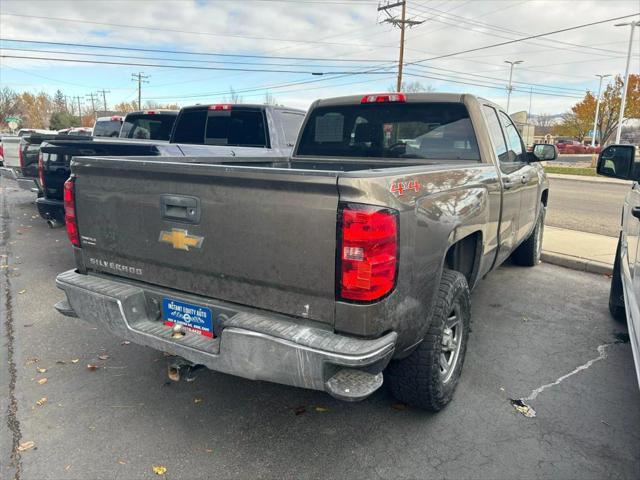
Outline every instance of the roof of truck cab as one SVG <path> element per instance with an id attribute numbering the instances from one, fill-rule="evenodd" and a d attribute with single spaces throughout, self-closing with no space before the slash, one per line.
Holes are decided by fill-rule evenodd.
<path id="1" fill-rule="evenodd" d="M 417 93 L 403 93 L 406 97 L 406 103 L 429 102 L 459 103 L 463 102 L 463 97 L 473 97 L 473 95 L 460 93 L 442 93 L 421 92 Z M 364 96 L 371 95 L 384 95 L 394 92 L 374 92 L 368 93 L 364 92 L 362 94 L 320 99 L 314 103 L 314 107 L 323 106 L 350 105 L 360 104 Z"/>
<path id="2" fill-rule="evenodd" d="M 193 105 L 182 107 L 183 110 L 194 109 L 207 108 L 214 105 L 231 105 L 233 109 L 234 107 L 241 108 L 268 109 L 273 109 L 291 111 L 295 112 L 306 113 L 306 111 L 302 109 L 284 106 L 285 105 L 275 105 L 255 104 L 251 104 L 237 103 L 237 104 L 226 102 L 217 102 L 219 103 L 203 104 Z"/>

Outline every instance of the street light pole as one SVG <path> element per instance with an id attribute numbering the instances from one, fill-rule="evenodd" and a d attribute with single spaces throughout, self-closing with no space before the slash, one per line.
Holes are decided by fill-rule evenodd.
<path id="1" fill-rule="evenodd" d="M 519 64 L 524 62 L 522 60 L 512 61 L 508 61 L 508 60 L 504 62 L 510 64 L 509 85 L 508 83 L 507 92 L 508 90 L 507 106 L 506 110 L 508 114 L 509 113 L 511 93 L 513 89 L 512 84 L 513 71 L 515 64 Z"/>
<path id="2" fill-rule="evenodd" d="M 594 124 L 592 137 L 591 146 L 595 147 L 596 136 L 599 114 L 599 110 L 601 99 L 601 94 L 602 82 L 604 78 L 612 76 L 608 74 L 603 75 L 597 74 L 596 76 L 600 78 L 599 82 L 599 86 L 597 100 Z"/>
<path id="3" fill-rule="evenodd" d="M 620 143 L 624 113 L 626 102 L 627 91 L 629 83 L 629 70 L 634 34 L 634 30 L 636 26 L 640 26 L 640 21 L 630 22 L 617 24 L 614 26 L 631 26 L 625 73 L 619 117 L 615 142 L 616 144 Z"/>

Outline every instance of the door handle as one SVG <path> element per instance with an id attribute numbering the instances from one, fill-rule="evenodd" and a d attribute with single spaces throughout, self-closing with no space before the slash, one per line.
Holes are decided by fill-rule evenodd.
<path id="1" fill-rule="evenodd" d="M 512 179 L 509 177 L 504 177 L 502 181 L 503 188 L 506 189 L 511 189 L 513 186 Z"/>
<path id="2" fill-rule="evenodd" d="M 631 212 L 633 216 L 637 218 L 638 219 L 640 219 L 640 207 L 633 207 Z"/>
<path id="3" fill-rule="evenodd" d="M 183 222 L 188 223 L 199 223 L 201 211 L 200 210 L 200 202 L 198 198 L 190 196 L 164 194 L 160 196 L 161 215 L 163 219 Z"/>
<path id="4" fill-rule="evenodd" d="M 529 181 L 529 177 L 527 175 L 523 175 L 521 178 L 521 183 L 523 184 L 527 184 Z"/>

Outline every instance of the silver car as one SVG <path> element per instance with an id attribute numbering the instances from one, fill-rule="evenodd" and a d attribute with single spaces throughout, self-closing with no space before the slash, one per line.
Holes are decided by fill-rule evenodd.
<path id="1" fill-rule="evenodd" d="M 640 236 L 640 170 L 640 163 L 636 162 L 637 152 L 637 147 L 632 145 L 610 145 L 601 152 L 598 160 L 597 173 L 604 176 L 635 181 L 626 197 L 623 207 L 621 232 L 617 248 L 611 285 L 610 289 L 609 308 L 612 315 L 619 320 L 626 319 L 639 383 L 640 384 L 640 254 L 639 246 Z"/>

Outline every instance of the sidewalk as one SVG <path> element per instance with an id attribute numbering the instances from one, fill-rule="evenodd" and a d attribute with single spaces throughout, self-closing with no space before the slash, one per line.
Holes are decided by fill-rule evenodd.
<path id="1" fill-rule="evenodd" d="M 622 185 L 631 186 L 633 182 L 628 180 L 624 180 L 607 177 L 599 176 L 573 175 L 569 174 L 548 173 L 547 177 L 551 179 L 561 179 L 566 180 L 587 182 L 594 183 L 617 184 Z"/>
<path id="2" fill-rule="evenodd" d="M 542 261 L 582 271 L 603 274 L 608 274 L 612 273 L 618 238 L 549 226 L 545 226 L 542 252 L 541 257 Z"/>

